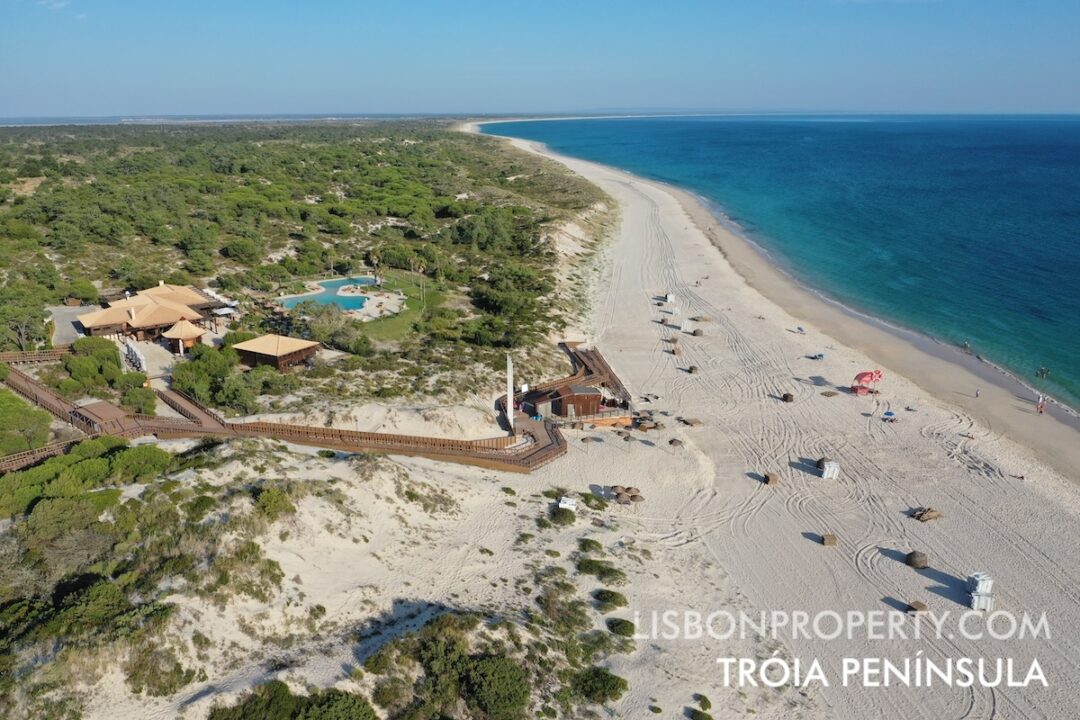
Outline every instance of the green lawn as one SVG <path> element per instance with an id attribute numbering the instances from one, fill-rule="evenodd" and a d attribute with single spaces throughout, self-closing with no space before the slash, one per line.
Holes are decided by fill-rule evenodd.
<path id="1" fill-rule="evenodd" d="M 421 318 L 425 307 L 432 308 L 440 306 L 446 299 L 449 290 L 443 285 L 420 275 L 398 270 L 392 270 L 379 273 L 383 279 L 382 289 L 393 292 L 400 290 L 406 294 L 406 309 L 397 315 L 363 323 L 364 331 L 374 342 L 396 342 L 405 338 L 412 330 L 415 323 Z M 425 280 L 422 294 L 421 290 L 421 279 Z"/>

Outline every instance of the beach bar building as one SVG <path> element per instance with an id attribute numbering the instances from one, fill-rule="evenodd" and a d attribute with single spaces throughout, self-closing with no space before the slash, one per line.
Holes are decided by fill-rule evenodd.
<path id="1" fill-rule="evenodd" d="M 594 415 L 601 412 L 602 394 L 599 389 L 580 385 L 569 385 L 555 391 L 551 399 L 551 409 L 554 414 L 565 417 L 575 416 L 574 417 Z"/>
<path id="2" fill-rule="evenodd" d="M 209 312 L 223 303 L 204 294 L 192 287 L 171 285 L 162 282 L 156 286 L 110 302 L 104 308 L 78 316 L 78 320 L 87 334 L 93 336 L 129 336 L 139 340 L 157 340 L 166 331 L 182 321 L 200 324 Z"/>
<path id="3" fill-rule="evenodd" d="M 243 363 L 251 367 L 258 365 L 272 365 L 280 371 L 286 370 L 290 367 L 306 362 L 318 352 L 321 343 L 313 341 L 272 334 L 268 334 L 233 345 Z"/>

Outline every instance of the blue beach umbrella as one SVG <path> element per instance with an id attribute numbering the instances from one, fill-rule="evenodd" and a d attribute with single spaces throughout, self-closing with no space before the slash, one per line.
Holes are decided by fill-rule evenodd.
<path id="1" fill-rule="evenodd" d="M 887 418 L 894 417 L 895 413 L 892 411 L 886 411 L 883 415 L 883 417 Z"/>

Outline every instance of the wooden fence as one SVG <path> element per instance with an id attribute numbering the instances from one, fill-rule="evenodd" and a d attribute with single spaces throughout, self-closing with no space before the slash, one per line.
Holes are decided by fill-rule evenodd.
<path id="1" fill-rule="evenodd" d="M 7 376 L 4 380 L 4 384 L 26 399 L 48 411 L 65 422 L 71 422 L 71 412 L 74 408 L 74 405 L 66 401 L 58 394 L 47 388 L 15 367 L 9 367 Z"/>
<path id="2" fill-rule="evenodd" d="M 50 350 L 30 351 L 22 352 L 18 351 L 10 352 L 0 352 L 0 361 L 10 365 L 49 362 L 63 359 L 66 356 L 71 354 L 70 346 L 58 346 Z"/>
<path id="3" fill-rule="evenodd" d="M 37 463 L 50 457 L 65 454 L 71 447 L 80 442 L 98 437 L 98 435 L 89 435 L 86 437 L 73 440 L 59 441 L 42 446 L 42 447 L 0 457 L 0 472 L 11 472 Z"/>

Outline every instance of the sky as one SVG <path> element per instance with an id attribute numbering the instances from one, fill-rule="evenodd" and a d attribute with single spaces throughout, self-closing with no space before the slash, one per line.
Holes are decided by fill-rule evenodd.
<path id="1" fill-rule="evenodd" d="M 491 114 L 716 111 L 786 111 L 1006 113 L 1080 113 L 1080 0 L 378 0 L 0 0 L 0 118 L 234 114 Z"/>

